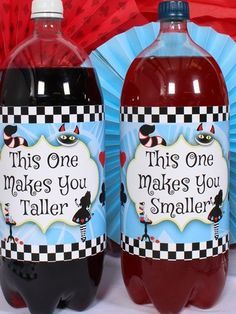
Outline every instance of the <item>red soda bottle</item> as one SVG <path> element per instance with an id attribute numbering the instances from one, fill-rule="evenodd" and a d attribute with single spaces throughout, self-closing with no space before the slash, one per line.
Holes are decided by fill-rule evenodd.
<path id="1" fill-rule="evenodd" d="M 228 184 L 229 147 L 228 98 L 225 82 L 220 69 L 213 57 L 194 43 L 189 36 L 187 29 L 187 21 L 189 17 L 189 7 L 186 1 L 164 1 L 159 5 L 160 32 L 157 40 L 134 60 L 126 77 L 122 95 L 121 120 L 121 150 L 126 153 L 127 164 L 122 173 L 122 181 L 127 202 L 122 209 L 122 266 L 124 281 L 130 296 L 135 303 L 140 304 L 152 303 L 162 313 L 177 313 L 190 304 L 200 308 L 208 308 L 214 305 L 221 293 L 225 283 L 228 266 L 228 245 L 229 223 Z"/>
<path id="2" fill-rule="evenodd" d="M 1 77 L 0 93 L 1 97 L 0 120 L 1 139 L 0 184 L 1 205 L 0 226 L 0 247 L 1 251 L 0 274 L 0 281 L 3 292 L 8 303 L 15 308 L 28 307 L 32 314 L 52 314 L 56 308 L 68 308 L 79 311 L 87 308 L 94 299 L 102 275 L 105 244 L 105 203 L 103 163 L 99 161 L 99 156 L 104 156 L 104 114 L 103 101 L 96 73 L 85 53 L 62 36 L 61 23 L 63 16 L 63 8 L 61 0 L 33 0 L 32 17 L 34 21 L 34 33 L 11 53 Z"/>

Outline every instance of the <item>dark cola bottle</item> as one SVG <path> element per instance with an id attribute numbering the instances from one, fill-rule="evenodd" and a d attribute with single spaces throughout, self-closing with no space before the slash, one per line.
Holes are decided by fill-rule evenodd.
<path id="1" fill-rule="evenodd" d="M 57 307 L 66 307 L 78 311 L 86 309 L 94 299 L 102 275 L 105 244 L 105 221 L 104 162 L 100 160 L 104 155 L 104 114 L 103 101 L 96 73 L 85 53 L 62 36 L 61 23 L 63 16 L 63 6 L 60 0 L 47 1 L 35 0 L 32 7 L 32 16 L 34 23 L 34 31 L 31 37 L 14 50 L 3 69 L 0 89 L 1 99 L 0 117 L 1 141 L 0 182 L 1 208 L 0 222 L 1 252 L 0 276 L 1 286 L 6 299 L 10 305 L 16 308 L 27 307 L 32 314 L 52 314 Z"/>

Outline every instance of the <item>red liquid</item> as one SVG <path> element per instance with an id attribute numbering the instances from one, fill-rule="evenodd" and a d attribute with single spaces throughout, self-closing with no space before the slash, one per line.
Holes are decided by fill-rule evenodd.
<path id="1" fill-rule="evenodd" d="M 131 255 L 122 250 L 122 267 L 125 284 L 130 295 L 134 302 L 138 304 L 142 304 L 153 303 L 158 310 L 162 313 L 179 313 L 185 306 L 192 305 L 201 308 L 208 308 L 214 305 L 218 299 L 224 287 L 228 268 L 228 253 L 202 260 L 184 261 L 177 261 L 173 262 L 162 260 L 154 260 Z M 187 57 L 153 57 L 151 58 L 139 58 L 134 61 L 127 75 L 123 91 L 122 100 L 122 106 L 156 106 L 160 107 L 175 106 L 222 106 L 228 104 L 228 98 L 225 83 L 221 71 L 213 58 Z M 169 88 L 169 83 L 175 83 L 175 93 L 171 95 Z M 198 82 L 198 88 L 194 87 L 194 81 Z"/>
<path id="2" fill-rule="evenodd" d="M 151 58 L 136 59 L 132 65 L 127 75 L 122 96 L 122 106 L 152 106 L 156 107 L 179 106 L 222 106 L 228 104 L 228 97 L 223 75 L 216 62 L 212 57 L 203 58 L 197 57 L 163 57 L 159 58 L 155 57 Z M 193 82 L 198 80 L 199 83 L 200 93 L 194 93 Z M 175 83 L 175 94 L 169 94 L 169 83 Z"/>

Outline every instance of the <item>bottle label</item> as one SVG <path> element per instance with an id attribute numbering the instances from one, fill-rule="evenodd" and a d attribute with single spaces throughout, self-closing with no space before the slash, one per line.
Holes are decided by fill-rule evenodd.
<path id="1" fill-rule="evenodd" d="M 229 134 L 228 111 L 227 105 L 222 107 L 183 107 L 177 108 L 121 107 L 121 154 L 122 176 L 121 190 L 122 220 L 122 230 L 121 243 L 123 250 L 131 254 L 155 259 L 174 260 L 183 260 L 202 259 L 218 255 L 228 250 L 229 243 L 229 204 L 228 200 L 229 164 Z"/>
<path id="2" fill-rule="evenodd" d="M 0 168 L 0 201 L 1 205 L 0 222 L 1 256 L 17 260 L 36 262 L 46 262 L 65 261 L 83 258 L 102 252 L 105 248 L 106 233 L 105 216 L 105 194 L 104 171 L 105 162 L 104 141 L 104 114 L 102 104 L 97 106 L 45 107 L 0 107 L 0 145 L 1 149 Z"/>

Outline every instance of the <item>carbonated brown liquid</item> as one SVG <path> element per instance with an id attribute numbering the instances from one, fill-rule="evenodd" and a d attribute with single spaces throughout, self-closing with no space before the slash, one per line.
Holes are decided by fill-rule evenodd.
<path id="1" fill-rule="evenodd" d="M 103 266 L 104 252 L 84 259 L 66 262 L 44 263 L 36 263 L 22 262 L 1 258 L 0 263 L 0 280 L 4 295 L 9 304 L 15 308 L 19 308 L 28 306 L 31 313 L 46 314 L 51 314 L 57 306 L 61 308 L 67 307 L 76 310 L 83 310 L 89 306 L 94 298 L 101 278 Z M 102 104 L 103 102 L 95 71 L 91 68 L 62 68 L 38 68 L 30 69 L 24 68 L 10 69 L 3 71 L 2 76 L 0 92 L 1 96 L 1 104 L 5 106 L 59 106 Z M 44 82 L 44 93 L 40 94 L 38 88 L 40 82 Z M 70 93 L 65 93 L 64 86 L 65 81 L 70 88 Z"/>

